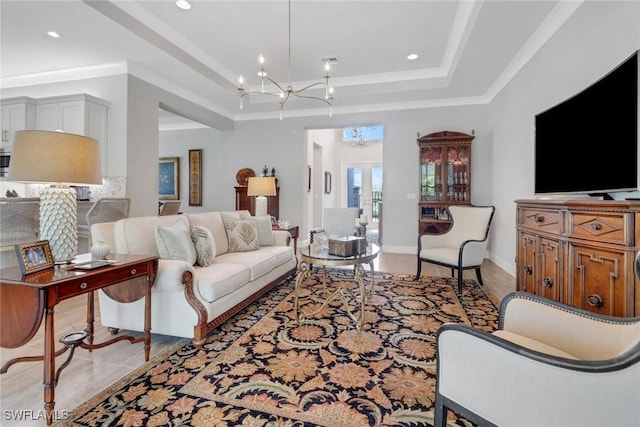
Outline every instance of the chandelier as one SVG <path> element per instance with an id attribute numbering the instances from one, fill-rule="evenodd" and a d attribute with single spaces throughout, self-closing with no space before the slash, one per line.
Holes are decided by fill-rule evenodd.
<path id="1" fill-rule="evenodd" d="M 329 82 L 330 58 L 323 58 L 324 68 L 324 72 L 323 81 L 314 83 L 299 89 L 293 89 L 291 81 L 291 0 L 289 0 L 288 5 L 288 74 L 289 83 L 285 86 L 277 82 L 267 75 L 264 67 L 265 59 L 261 53 L 258 59 L 260 69 L 258 74 L 261 78 L 261 87 L 260 91 L 246 91 L 243 86 L 244 80 L 241 75 L 238 80 L 239 84 L 238 89 L 240 93 L 240 109 L 243 109 L 243 98 L 252 94 L 263 94 L 275 96 L 279 97 L 280 111 L 280 120 L 283 120 L 283 110 L 286 103 L 292 96 L 299 98 L 321 101 L 329 106 L 329 117 L 332 117 L 332 105 L 334 89 Z M 309 89 L 320 85 L 324 85 L 325 91 L 324 97 L 305 95 L 302 93 Z M 265 79 L 277 87 L 279 91 L 271 92 L 265 91 Z"/>
<path id="2" fill-rule="evenodd" d="M 365 134 L 368 130 L 368 127 L 355 127 L 351 129 L 351 147 L 356 148 L 366 148 L 370 146 L 370 141 L 366 138 Z"/>

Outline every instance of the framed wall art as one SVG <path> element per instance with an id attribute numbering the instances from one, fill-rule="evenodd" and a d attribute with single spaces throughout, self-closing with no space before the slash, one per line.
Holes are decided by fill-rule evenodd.
<path id="1" fill-rule="evenodd" d="M 202 206 L 202 149 L 189 150 L 189 206 Z"/>
<path id="2" fill-rule="evenodd" d="M 332 180 L 332 176 L 330 172 L 325 171 L 324 174 L 325 183 L 324 184 L 325 188 L 324 192 L 327 194 L 331 193 Z"/>
<path id="3" fill-rule="evenodd" d="M 179 157 L 167 157 L 159 159 L 159 199 L 164 200 L 179 200 L 180 178 Z"/>
<path id="4" fill-rule="evenodd" d="M 39 271 L 50 268 L 54 266 L 54 262 L 49 243 L 48 241 L 44 240 L 31 243 L 19 245 L 15 245 L 15 249 L 19 265 L 23 275 Z"/>

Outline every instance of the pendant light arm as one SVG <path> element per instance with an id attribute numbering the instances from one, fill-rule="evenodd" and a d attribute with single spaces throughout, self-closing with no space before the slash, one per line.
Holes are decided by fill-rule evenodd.
<path id="1" fill-rule="evenodd" d="M 239 80 L 240 86 L 237 88 L 240 93 L 240 109 L 244 109 L 242 101 L 245 96 L 253 94 L 266 94 L 279 97 L 280 111 L 280 120 L 283 116 L 282 113 L 285 103 L 290 99 L 292 95 L 298 98 L 321 101 L 329 106 L 329 117 L 332 117 L 333 88 L 329 83 L 329 62 L 325 60 L 325 73 L 322 79 L 323 81 L 310 84 L 302 88 L 295 90 L 293 88 L 291 76 L 292 76 L 291 33 L 292 26 L 291 11 L 291 0 L 288 0 L 288 85 L 284 87 L 268 76 L 264 68 L 264 57 L 260 54 L 259 61 L 260 65 L 259 74 L 261 77 L 261 91 L 248 91 L 244 89 L 242 76 Z M 311 88 L 322 85 L 325 89 L 325 97 L 311 96 L 302 95 L 301 93 Z M 265 91 L 265 80 L 274 85 L 280 92 L 269 92 Z"/>

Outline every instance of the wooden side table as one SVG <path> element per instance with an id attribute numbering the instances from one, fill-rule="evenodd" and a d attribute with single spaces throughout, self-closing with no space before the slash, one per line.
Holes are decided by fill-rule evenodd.
<path id="1" fill-rule="evenodd" d="M 288 231 L 290 234 L 293 240 L 294 244 L 294 254 L 297 254 L 297 240 L 299 236 L 299 226 L 290 226 L 287 228 L 282 228 L 278 226 L 272 226 L 272 229 L 275 230 Z"/>
<path id="2" fill-rule="evenodd" d="M 44 317 L 44 355 L 21 357 L 7 361 L 0 369 L 0 374 L 5 373 L 14 363 L 44 360 L 44 406 L 47 424 L 52 424 L 55 402 L 55 386 L 60 373 L 70 359 L 56 371 L 55 358 L 71 347 L 64 347 L 55 351 L 54 312 L 55 306 L 62 301 L 80 295 L 88 295 L 87 324 L 85 331 L 65 337 L 78 336 L 77 342 L 71 343 L 73 347 L 78 346 L 89 350 L 98 349 L 125 339 L 133 343 L 144 341 L 145 360 L 149 361 L 151 337 L 151 288 L 154 283 L 158 267 L 158 256 L 148 256 L 112 254 L 108 258 L 117 262 L 110 265 L 90 270 L 75 269 L 71 266 L 50 269 L 26 275 L 17 267 L 0 270 L 0 346 L 4 348 L 18 348 L 31 340 L 38 330 Z M 145 318 L 144 337 L 138 338 L 129 335 L 117 337 L 102 343 L 93 344 L 94 304 L 93 292 L 104 288 L 110 297 L 122 302 L 132 302 L 145 297 Z M 133 281 L 124 283 L 122 287 L 117 284 L 139 277 L 145 277 L 145 281 Z"/>

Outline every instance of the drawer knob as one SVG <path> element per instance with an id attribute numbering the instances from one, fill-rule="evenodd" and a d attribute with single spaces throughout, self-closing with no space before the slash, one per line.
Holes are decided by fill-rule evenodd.
<path id="1" fill-rule="evenodd" d="M 545 287 L 551 288 L 553 285 L 553 281 L 550 277 L 547 277 L 543 278 L 543 283 Z"/>
<path id="2" fill-rule="evenodd" d="M 601 307 L 603 304 L 603 299 L 600 295 L 596 294 L 592 294 L 587 297 L 587 300 L 589 304 L 593 307 Z"/>
<path id="3" fill-rule="evenodd" d="M 88 284 L 85 282 L 84 282 L 80 284 L 80 289 L 84 289 L 83 290 L 87 288 Z"/>
<path id="4" fill-rule="evenodd" d="M 601 228 L 601 224 L 599 223 L 591 223 L 590 225 L 591 229 L 595 231 L 599 231 Z"/>
<path id="5" fill-rule="evenodd" d="M 544 222 L 544 216 L 540 215 L 536 215 L 535 220 L 536 223 L 540 224 Z"/>
<path id="6" fill-rule="evenodd" d="M 130 273 L 131 275 L 135 275 L 136 273 L 136 269 L 134 268 L 135 269 L 131 269 Z"/>
<path id="7" fill-rule="evenodd" d="M 528 266 L 524 266 L 524 270 L 526 274 L 531 275 L 532 275 L 533 271 L 532 267 Z"/>

